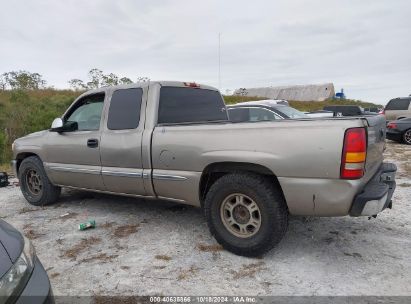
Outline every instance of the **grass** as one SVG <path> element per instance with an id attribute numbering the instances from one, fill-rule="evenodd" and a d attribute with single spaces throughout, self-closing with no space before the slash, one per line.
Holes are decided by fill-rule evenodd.
<path id="1" fill-rule="evenodd" d="M 8 172 L 6 173 L 11 174 L 12 172 L 11 166 L 8 164 L 0 164 L 0 172 Z"/>

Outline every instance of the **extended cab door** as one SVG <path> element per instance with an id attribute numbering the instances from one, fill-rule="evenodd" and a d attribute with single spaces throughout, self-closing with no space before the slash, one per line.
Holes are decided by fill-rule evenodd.
<path id="1" fill-rule="evenodd" d="M 103 129 L 104 130 L 101 139 L 101 152 L 102 176 L 105 184 L 108 191 L 119 193 L 138 195 L 146 195 L 143 180 L 142 147 L 141 145 L 144 128 L 145 110 L 145 103 L 148 87 L 131 88 L 116 89 L 112 92 L 109 105 L 109 108 Z"/>
<path id="2" fill-rule="evenodd" d="M 194 137 L 202 136 L 200 130 L 204 130 L 205 126 L 214 123 L 214 127 L 219 123 L 228 121 L 225 105 L 221 95 L 217 90 L 202 88 L 195 84 L 192 88 L 190 84 L 183 83 L 179 86 L 171 86 L 165 85 L 161 86 L 159 97 L 157 125 L 154 129 L 151 142 L 152 152 L 152 184 L 157 197 L 171 199 L 199 206 L 199 184 L 202 173 L 200 169 L 199 157 L 202 151 L 190 143 Z"/>
<path id="3" fill-rule="evenodd" d="M 105 190 L 101 174 L 100 150 L 101 124 L 101 118 L 103 110 L 105 96 L 105 92 L 101 92 L 88 95 L 81 98 L 69 108 L 62 121 L 68 121 L 77 122 L 78 126 L 77 131 L 59 133 L 55 132 L 49 132 L 47 143 L 45 145 L 46 156 L 45 163 L 45 168 L 49 177 L 54 184 L 99 190 Z"/>

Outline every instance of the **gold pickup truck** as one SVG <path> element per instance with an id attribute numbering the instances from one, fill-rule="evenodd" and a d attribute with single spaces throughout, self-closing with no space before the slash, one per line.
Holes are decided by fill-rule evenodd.
<path id="1" fill-rule="evenodd" d="M 16 140 L 13 145 L 13 167 L 19 179 L 23 195 L 32 205 L 45 205 L 57 201 L 62 187 L 67 187 L 130 196 L 169 200 L 203 208 L 212 234 L 228 250 L 244 256 L 259 256 L 274 247 L 282 238 L 286 231 L 289 215 L 332 216 L 373 216 L 390 206 L 395 184 L 396 165 L 382 162 L 385 143 L 385 120 L 383 116 L 314 119 L 307 118 L 235 123 L 230 121 L 222 96 L 215 88 L 194 83 L 162 81 L 151 81 L 144 83 L 103 88 L 86 92 L 77 99 L 60 118 L 55 119 L 50 130 L 38 132 Z"/>

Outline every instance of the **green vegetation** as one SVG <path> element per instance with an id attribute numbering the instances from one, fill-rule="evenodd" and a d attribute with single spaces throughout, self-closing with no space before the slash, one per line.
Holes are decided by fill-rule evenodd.
<path id="1" fill-rule="evenodd" d="M 42 90 L 20 90 L 0 91 L 0 164 L 8 162 L 11 158 L 11 145 L 16 138 L 20 137 L 33 132 L 49 128 L 53 119 L 61 115 L 64 111 L 74 100 L 80 93 L 69 90 L 63 90 L 46 89 Z"/>
<path id="2" fill-rule="evenodd" d="M 113 74 L 104 75 L 100 70 L 92 69 L 89 73 L 89 81 L 74 81 L 78 86 L 73 85 L 72 81 L 69 82 L 75 90 L 58 90 L 50 88 L 44 88 L 46 82 L 42 78 L 40 74 L 23 71 L 5 73 L 1 75 L 0 98 L 0 170 L 6 169 L 11 158 L 11 145 L 15 139 L 33 132 L 49 128 L 54 118 L 59 117 L 74 100 L 78 96 L 87 88 L 99 86 L 103 84 L 110 84 L 129 83 L 131 80 L 125 77 L 120 78 Z M 352 100 L 333 100 L 322 102 L 304 102 L 290 101 L 291 106 L 303 111 L 309 111 L 321 109 L 326 105 L 333 104 L 348 104 L 359 105 L 363 107 L 370 107 L 378 105 Z M 229 104 L 252 100 L 265 99 L 256 97 L 242 96 L 224 96 L 225 102 Z M 136 81 L 147 81 L 148 79 L 144 77 L 139 77 Z"/>

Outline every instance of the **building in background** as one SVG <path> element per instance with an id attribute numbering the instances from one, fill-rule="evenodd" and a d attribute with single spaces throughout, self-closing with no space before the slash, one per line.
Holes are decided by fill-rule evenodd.
<path id="1" fill-rule="evenodd" d="M 234 95 L 250 96 L 257 97 L 263 97 L 269 99 L 281 99 L 285 100 L 306 101 L 322 101 L 334 98 L 335 94 L 335 91 L 333 83 L 327 83 L 323 84 L 303 85 L 280 86 L 276 87 L 245 88 L 242 88 L 235 90 Z"/>

